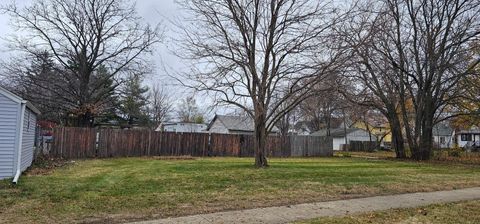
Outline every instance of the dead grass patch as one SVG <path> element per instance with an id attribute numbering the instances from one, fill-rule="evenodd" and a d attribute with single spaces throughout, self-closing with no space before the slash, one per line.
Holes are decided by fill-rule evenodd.
<path id="1" fill-rule="evenodd" d="M 46 157 L 44 156 L 38 156 L 32 165 L 25 173 L 25 175 L 33 176 L 40 175 L 47 175 L 60 168 L 66 167 L 70 165 L 75 164 L 75 161 L 70 161 L 62 159 Z"/>

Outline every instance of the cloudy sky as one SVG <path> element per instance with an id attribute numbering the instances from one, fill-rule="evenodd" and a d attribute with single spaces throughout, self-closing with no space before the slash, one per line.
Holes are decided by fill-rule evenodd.
<path id="1" fill-rule="evenodd" d="M 160 22 L 166 26 L 167 36 L 169 36 L 168 30 L 172 30 L 168 21 L 169 19 L 173 18 L 181 12 L 177 4 L 172 0 L 137 0 L 137 6 L 139 15 L 143 17 L 145 21 L 153 25 L 154 25 Z M 156 72 L 144 81 L 150 85 L 157 83 L 171 87 L 175 82 L 170 78 L 165 76 L 164 67 L 175 70 L 179 70 L 183 67 L 177 58 L 170 53 L 169 48 L 171 48 L 173 43 L 166 38 L 163 44 L 158 45 L 156 53 L 152 56 L 152 60 L 156 65 Z M 7 43 L 4 39 L 15 31 L 10 26 L 10 19 L 8 15 L 0 14 L 0 54 L 1 60 L 8 60 L 8 57 L 13 53 L 8 50 Z M 20 5 L 30 4 L 31 0 L 15 0 Z M 9 2 L 6 0 L 1 0 L 0 3 Z M 174 88 L 178 90 L 178 86 Z"/>

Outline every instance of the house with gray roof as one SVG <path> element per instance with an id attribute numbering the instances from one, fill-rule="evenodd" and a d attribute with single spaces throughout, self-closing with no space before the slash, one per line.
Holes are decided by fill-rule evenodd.
<path id="1" fill-rule="evenodd" d="M 208 125 L 207 130 L 209 133 L 230 134 L 253 134 L 254 130 L 254 121 L 251 117 L 247 116 L 234 116 L 220 115 L 216 115 L 213 119 Z M 279 128 L 274 127 L 270 134 L 274 134 L 279 133 Z"/>
<path id="2" fill-rule="evenodd" d="M 454 130 L 446 124 L 445 123 L 441 123 L 434 126 L 432 131 L 434 143 L 435 147 L 440 148 L 450 148 L 453 146 L 454 140 Z"/>
<path id="3" fill-rule="evenodd" d="M 341 150 L 341 145 L 344 145 L 346 143 L 350 144 L 350 141 L 363 141 L 361 142 L 377 141 L 377 136 L 373 135 L 374 134 L 371 135 L 365 130 L 357 128 L 347 128 L 346 130 L 342 128 L 337 128 L 335 129 L 329 129 L 331 130 L 323 129 L 318 131 L 311 134 L 311 136 L 330 136 L 332 137 L 333 145 L 333 150 Z"/>

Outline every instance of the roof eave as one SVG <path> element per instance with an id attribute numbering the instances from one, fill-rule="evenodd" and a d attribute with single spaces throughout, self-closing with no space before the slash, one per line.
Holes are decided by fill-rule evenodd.
<path id="1" fill-rule="evenodd" d="M 34 105 L 27 101 L 24 101 L 21 103 L 25 103 L 27 107 L 28 108 L 32 111 L 37 115 L 40 115 L 41 113 Z"/>

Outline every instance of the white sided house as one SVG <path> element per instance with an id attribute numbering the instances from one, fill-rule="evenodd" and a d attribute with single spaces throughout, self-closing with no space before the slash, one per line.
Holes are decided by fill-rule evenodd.
<path id="1" fill-rule="evenodd" d="M 1 87 L 0 88 L 0 179 L 10 178 L 14 177 L 13 182 L 17 183 L 20 174 L 28 168 L 32 164 L 34 153 L 34 147 L 36 127 L 37 116 L 40 112 L 33 105 L 14 94 Z"/>
<path id="2" fill-rule="evenodd" d="M 454 130 L 450 127 L 444 123 L 440 123 L 440 124 L 435 125 L 432 132 L 433 136 L 434 145 L 436 148 L 445 149 L 453 147 L 454 139 L 453 134 L 454 136 Z"/>
<path id="3" fill-rule="evenodd" d="M 180 133 L 202 133 L 206 132 L 207 126 L 207 124 L 203 124 L 184 122 L 179 122 L 175 123 L 165 123 L 160 125 L 155 131 L 171 132 Z"/>
<path id="4" fill-rule="evenodd" d="M 459 147 L 465 148 L 475 143 L 480 141 L 480 128 L 475 127 L 468 130 L 460 130 L 455 132 L 455 141 Z"/>
<path id="5" fill-rule="evenodd" d="M 331 129 L 330 132 L 329 136 L 331 136 L 333 140 L 333 150 L 337 151 L 341 150 L 341 145 L 344 145 L 345 143 L 350 144 L 350 141 L 357 141 L 366 142 L 375 141 L 378 139 L 377 138 L 374 134 L 370 135 L 366 130 L 355 128 L 349 128 L 345 130 L 346 129 L 340 128 L 336 128 L 338 129 Z M 323 129 L 311 134 L 313 136 L 328 136 L 327 129 Z"/>

